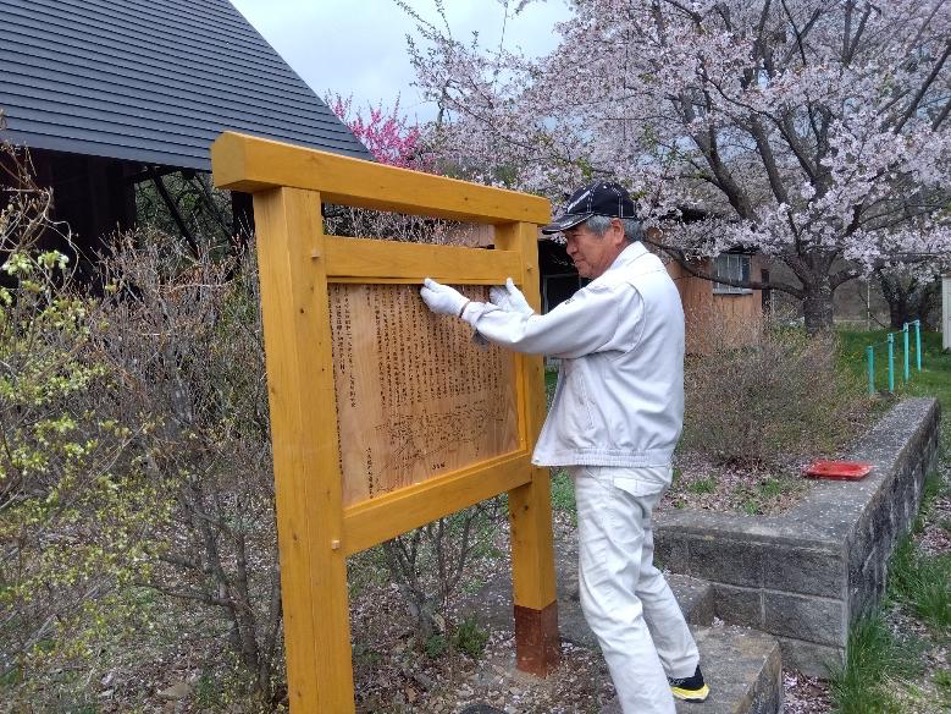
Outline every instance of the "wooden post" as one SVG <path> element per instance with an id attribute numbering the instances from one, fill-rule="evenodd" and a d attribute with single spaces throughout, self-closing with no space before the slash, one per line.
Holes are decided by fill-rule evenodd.
<path id="1" fill-rule="evenodd" d="M 549 469 L 531 467 L 531 480 L 526 484 L 508 492 L 511 541 L 513 593 L 517 668 L 544 677 L 558 665 L 560 654 L 554 560 Z M 519 394 L 520 421 L 524 430 L 520 437 L 525 445 L 534 443 L 545 417 L 546 410 L 543 360 L 541 356 L 521 355 L 518 360 L 519 372 L 517 379 Z M 541 304 L 538 269 L 537 226 L 530 223 L 510 223 L 496 227 L 496 248 L 517 251 L 521 256 L 522 274 L 513 278 L 519 282 L 527 299 L 534 309 L 539 310 Z"/>
<path id="2" fill-rule="evenodd" d="M 324 240 L 318 192 L 280 187 L 256 193 L 254 197 L 274 458 L 277 521 L 280 551 L 285 640 L 291 712 L 354 712 L 346 569 L 342 537 L 342 505 L 332 347 L 328 310 L 327 276 L 323 264 Z"/>

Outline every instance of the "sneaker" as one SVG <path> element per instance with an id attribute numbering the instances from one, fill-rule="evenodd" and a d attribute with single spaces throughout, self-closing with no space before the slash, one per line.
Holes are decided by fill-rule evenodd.
<path id="1" fill-rule="evenodd" d="M 705 682 L 699 666 L 691 677 L 683 678 L 668 678 L 669 685 L 671 689 L 673 696 L 677 699 L 689 702 L 703 702 L 708 697 L 710 690 Z"/>

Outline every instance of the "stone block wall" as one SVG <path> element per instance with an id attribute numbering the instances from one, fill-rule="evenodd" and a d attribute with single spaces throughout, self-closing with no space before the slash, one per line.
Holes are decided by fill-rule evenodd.
<path id="1" fill-rule="evenodd" d="M 684 510 L 661 511 L 656 514 L 655 537 L 656 559 L 668 571 L 706 580 L 714 585 L 716 615 L 726 622 L 752 627 L 774 635 L 780 641 L 785 665 L 815 676 L 828 676 L 830 666 L 838 666 L 844 660 L 850 624 L 881 602 L 885 588 L 887 563 L 898 539 L 910 529 L 921 502 L 924 479 L 935 457 L 939 435 L 939 409 L 935 399 L 909 399 L 895 405 L 857 445 L 848 458 L 874 463 L 873 473 L 859 481 L 817 481 L 801 503 L 780 516 L 748 516 Z"/>

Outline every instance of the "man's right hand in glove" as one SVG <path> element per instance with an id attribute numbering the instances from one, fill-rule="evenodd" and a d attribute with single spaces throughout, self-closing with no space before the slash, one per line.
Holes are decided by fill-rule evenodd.
<path id="1" fill-rule="evenodd" d="M 490 302 L 494 305 L 504 310 L 517 312 L 526 315 L 532 315 L 534 311 L 527 301 L 524 295 L 515 285 L 511 277 L 508 277 L 504 287 L 498 286 L 491 287 L 489 292 L 490 298 Z"/>

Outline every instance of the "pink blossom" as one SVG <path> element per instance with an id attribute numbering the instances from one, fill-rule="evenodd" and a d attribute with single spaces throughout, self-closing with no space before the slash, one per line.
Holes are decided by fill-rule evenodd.
<path id="1" fill-rule="evenodd" d="M 357 139 L 363 143 L 378 162 L 398 167 L 428 170 L 432 159 L 427 156 L 421 141 L 421 131 L 419 127 L 410 123 L 406 117 L 400 114 L 399 99 L 391 110 L 385 111 L 382 105 L 368 106 L 368 113 L 366 117 L 358 110 L 352 108 L 352 96 L 345 99 L 338 94 L 324 98 L 326 102 L 336 116 L 346 123 Z"/>

